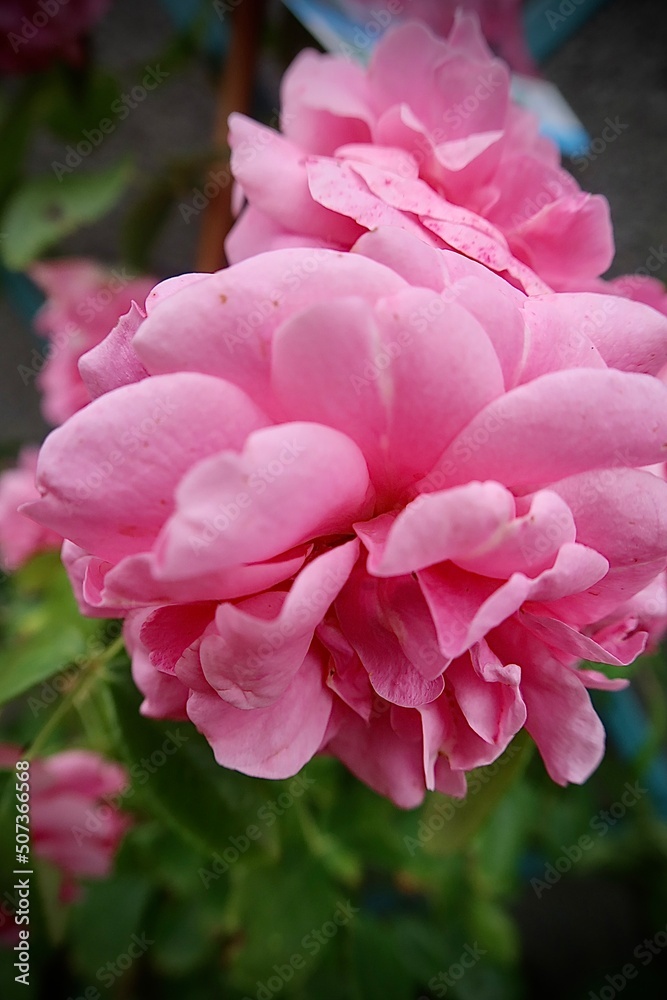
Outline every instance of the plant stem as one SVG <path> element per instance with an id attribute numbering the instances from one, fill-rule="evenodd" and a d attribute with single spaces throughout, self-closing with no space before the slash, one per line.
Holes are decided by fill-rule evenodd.
<path id="1" fill-rule="evenodd" d="M 259 43 L 264 16 L 265 0 L 244 0 L 233 12 L 230 42 L 225 64 L 221 73 L 217 95 L 216 116 L 213 135 L 213 146 L 221 152 L 227 145 L 228 117 L 233 111 L 247 112 L 249 108 L 259 51 Z M 204 213 L 197 254 L 196 271 L 213 272 L 225 266 L 224 240 L 233 222 L 231 210 L 231 178 L 227 184 L 221 184 L 215 180 L 216 176 L 226 176 L 227 158 L 221 158 L 210 167 L 207 179 L 217 185 L 217 191 L 209 201 Z"/>

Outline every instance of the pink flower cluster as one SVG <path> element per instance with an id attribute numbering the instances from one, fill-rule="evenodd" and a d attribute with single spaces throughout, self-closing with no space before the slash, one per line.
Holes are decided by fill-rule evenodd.
<path id="1" fill-rule="evenodd" d="M 32 761 L 28 772 L 18 771 L 19 776 L 28 773 L 31 850 L 39 859 L 50 862 L 64 877 L 63 894 L 66 899 L 76 893 L 76 882 L 81 879 L 100 879 L 108 876 L 120 842 L 130 823 L 129 816 L 120 812 L 114 801 L 128 786 L 128 776 L 121 766 L 87 750 L 67 750 Z M 0 744 L 0 768 L 11 770 L 22 757 L 19 747 L 7 744 Z"/>
<path id="2" fill-rule="evenodd" d="M 42 354 L 34 350 L 32 366 L 19 365 L 19 372 L 26 385 L 35 376 L 42 398 L 42 412 L 51 424 L 59 424 L 90 402 L 91 396 L 79 372 L 78 364 L 81 356 L 100 343 L 128 310 L 135 310 L 140 316 L 146 297 L 154 284 L 154 278 L 128 276 L 124 270 L 116 271 L 89 260 L 73 258 L 35 264 L 31 270 L 31 277 L 47 297 L 36 317 L 35 327 L 49 342 Z M 0 565 L 6 570 L 16 570 L 37 553 L 60 547 L 63 537 L 40 527 L 20 513 L 17 508 L 36 497 L 35 477 L 38 449 L 27 447 L 22 450 L 16 466 L 0 473 Z M 112 366 L 118 365 L 118 359 L 113 359 Z"/>
<path id="3" fill-rule="evenodd" d="M 304 50 L 286 73 L 282 85 L 282 135 L 241 115 L 230 116 L 232 169 L 248 204 L 227 240 L 227 256 L 233 263 L 266 249 L 307 244 L 348 250 L 364 232 L 383 226 L 400 227 L 436 247 L 450 248 L 482 263 L 529 293 L 586 287 L 610 266 L 614 250 L 607 200 L 582 192 L 573 177 L 560 166 L 558 148 L 539 134 L 535 117 L 510 101 L 508 68 L 491 55 L 473 16 L 459 15 L 447 40 L 435 37 L 425 26 L 415 21 L 387 32 L 374 50 L 368 70 L 340 58 Z"/>
<path id="4" fill-rule="evenodd" d="M 0 473 L 0 567 L 6 571 L 15 571 L 37 553 L 60 548 L 63 539 L 60 535 L 35 523 L 19 512 L 19 507 L 28 502 L 37 498 L 38 494 L 35 484 L 35 476 L 37 465 L 38 449 L 34 447 L 25 447 L 20 453 L 17 466 Z"/>
<path id="5" fill-rule="evenodd" d="M 45 417 L 53 426 L 61 423 L 90 401 L 90 396 L 79 374 L 78 363 L 81 356 L 102 341 L 117 322 L 134 304 L 142 309 L 146 297 L 155 283 L 153 278 L 128 276 L 124 269 L 117 272 L 88 259 L 66 258 L 50 262 L 41 262 L 31 267 L 31 277 L 46 296 L 46 301 L 37 314 L 35 324 L 36 330 L 50 341 L 45 354 L 46 362 L 38 377 L 38 386 L 42 395 L 42 409 Z"/>
<path id="6" fill-rule="evenodd" d="M 191 719 L 210 741 L 219 764 L 266 778 L 291 776 L 319 751 L 334 754 L 369 785 L 406 808 L 418 804 L 427 788 L 463 796 L 469 769 L 495 761 L 522 726 L 532 735 L 555 782 L 583 781 L 598 764 L 605 738 L 586 688 L 623 686 L 580 662 L 627 664 L 641 652 L 648 636 L 633 600 L 659 581 L 667 563 L 667 483 L 644 468 L 664 460 L 667 449 L 667 388 L 656 376 L 667 360 L 667 319 L 647 305 L 597 293 L 543 293 L 530 296 L 464 254 L 435 248 L 401 225 L 361 235 L 349 252 L 317 247 L 286 248 L 255 256 L 218 273 L 189 275 L 159 283 L 146 301 L 147 318 L 135 310 L 80 364 L 94 401 L 49 436 L 40 455 L 37 478 L 40 499 L 25 508 L 33 519 L 67 538 L 62 554 L 84 612 L 126 617 L 126 636 L 146 715 Z"/>
<path id="7" fill-rule="evenodd" d="M 517 72 L 532 74 L 536 72 L 536 67 L 526 43 L 521 16 L 522 0 L 352 0 L 353 4 L 359 11 L 359 20 L 367 25 L 369 38 L 375 36 L 378 26 L 385 27 L 405 19 L 416 19 L 427 25 L 438 35 L 445 36 L 451 31 L 457 9 L 473 12 L 478 16 L 483 34 L 499 55 Z"/>

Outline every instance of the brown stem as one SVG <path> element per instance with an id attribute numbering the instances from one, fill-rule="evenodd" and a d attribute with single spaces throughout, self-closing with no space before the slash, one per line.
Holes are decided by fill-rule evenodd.
<path id="1" fill-rule="evenodd" d="M 220 77 L 217 98 L 213 140 L 216 150 L 224 150 L 227 140 L 227 119 L 233 111 L 248 112 L 251 100 L 264 14 L 265 0 L 243 0 L 232 12 L 232 22 L 229 49 Z M 218 187 L 217 191 L 209 201 L 204 212 L 197 253 L 196 270 L 203 272 L 214 272 L 225 265 L 224 240 L 232 225 L 231 198 L 232 181 Z M 210 167 L 206 180 L 226 173 L 227 159 L 222 157 Z"/>

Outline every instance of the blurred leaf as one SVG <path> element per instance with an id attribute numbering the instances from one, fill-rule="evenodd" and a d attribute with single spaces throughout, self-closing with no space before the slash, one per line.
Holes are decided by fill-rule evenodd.
<path id="1" fill-rule="evenodd" d="M 99 628 L 99 622 L 83 618 L 79 613 L 68 578 L 57 554 L 51 553 L 37 556 L 12 577 L 9 603 L 3 612 L 6 648 L 3 652 L 3 667 L 0 673 L 0 704 L 14 698 L 60 671 L 77 657 L 85 655 L 90 638 Z M 58 692 L 55 688 L 46 694 L 50 702 L 57 700 Z"/>
<path id="2" fill-rule="evenodd" d="M 318 964 L 310 973 L 305 984 L 298 984 L 289 993 L 298 1000 L 342 1000 L 355 1000 L 355 989 L 351 977 L 353 972 L 344 952 L 344 946 L 348 943 L 339 936 L 330 941 L 328 945 L 318 957 Z M 255 988 L 246 998 L 256 1000 L 257 992 Z"/>
<path id="3" fill-rule="evenodd" d="M 6 102 L 0 113 L 0 148 L 2 152 L 0 159 L 0 201 L 4 200 L 7 193 L 20 176 L 27 144 L 35 123 L 36 112 L 40 102 L 39 86 L 36 80 L 31 77 L 11 100 Z"/>
<path id="4" fill-rule="evenodd" d="M 489 883 L 490 890 L 494 893 L 509 892 L 516 886 L 519 876 L 519 866 L 532 827 L 534 815 L 538 802 L 533 789 L 524 782 L 517 781 L 504 797 L 486 825 L 482 829 L 478 843 L 477 860 L 479 868 Z"/>
<path id="5" fill-rule="evenodd" d="M 239 930 L 243 935 L 243 944 L 232 970 L 232 978 L 235 985 L 246 990 L 256 989 L 258 981 L 265 981 L 271 976 L 282 976 L 283 981 L 298 983 L 308 977 L 326 952 L 332 938 L 345 931 L 334 919 L 337 913 L 340 921 L 349 920 L 350 926 L 357 919 L 353 913 L 350 919 L 346 896 L 338 893 L 335 886 L 320 866 L 307 856 L 294 852 L 276 865 L 260 865 L 239 872 L 236 888 Z"/>
<path id="6" fill-rule="evenodd" d="M 420 828 L 425 852 L 444 856 L 467 847 L 500 803 L 508 790 L 526 767 L 534 746 L 524 729 L 514 739 L 503 755 L 494 763 L 470 772 L 468 776 L 468 793 L 465 800 L 448 800 L 437 793 L 429 796 Z"/>
<path id="7" fill-rule="evenodd" d="M 413 1000 L 415 993 L 415 982 L 403 963 L 401 953 L 401 943 L 388 927 L 383 926 L 381 922 L 368 919 L 364 914 L 354 918 L 350 926 L 350 938 L 349 951 L 352 969 L 352 977 L 355 984 L 358 1000 L 385 1000 L 390 997 L 394 1000 Z"/>
<path id="8" fill-rule="evenodd" d="M 459 943 L 457 933 L 452 934 L 451 929 L 446 932 L 436 925 L 430 912 L 426 919 L 418 919 L 412 916 L 399 917 L 396 923 L 396 933 L 400 941 L 401 961 L 405 968 L 409 970 L 417 982 L 425 984 L 440 970 L 451 964 L 460 953 L 463 942 Z"/>
<path id="9" fill-rule="evenodd" d="M 488 955 L 487 960 L 510 966 L 518 960 L 519 952 L 519 937 L 516 925 L 512 919 L 505 911 L 501 904 L 492 900 L 472 896 L 469 902 L 467 922 L 471 933 Z"/>
<path id="10" fill-rule="evenodd" d="M 307 806 L 302 801 L 297 801 L 296 806 L 305 842 L 312 853 L 332 876 L 352 885 L 358 884 L 362 875 L 362 864 L 358 855 L 348 850 L 339 839 L 324 829 L 319 828 Z"/>
<path id="11" fill-rule="evenodd" d="M 110 962 L 114 963 L 119 956 L 126 954 L 132 941 L 132 935 L 142 936 L 146 930 L 144 914 L 151 890 L 150 882 L 137 873 L 130 876 L 115 876 L 105 881 L 90 883 L 81 902 L 72 908 L 70 938 L 73 944 L 75 961 L 83 974 L 96 984 L 101 981 L 97 974 Z"/>
<path id="12" fill-rule="evenodd" d="M 165 975 L 183 975 L 192 971 L 206 959 L 208 953 L 214 945 L 210 938 L 206 921 L 198 900 L 194 899 L 162 899 L 155 922 L 151 924 L 150 935 L 155 937 L 155 945 L 152 951 L 152 961 Z"/>
<path id="13" fill-rule="evenodd" d="M 75 172 L 63 174 L 59 179 L 55 176 L 44 176 L 27 180 L 10 199 L 3 216 L 1 228 L 5 236 L 2 245 L 2 256 L 7 267 L 16 270 L 24 269 L 54 244 L 83 225 L 94 222 L 107 213 L 122 196 L 132 176 L 132 168 L 129 160 L 125 159 L 102 171 L 82 173 Z"/>
<path id="14" fill-rule="evenodd" d="M 227 839 L 230 835 L 244 835 L 248 820 L 245 810 L 234 809 L 225 793 L 227 772 L 216 763 L 211 748 L 189 722 L 155 722 L 139 714 L 140 696 L 128 676 L 112 687 L 123 742 L 122 746 L 134 785 L 148 800 L 158 816 L 194 848 L 208 857 L 228 846 Z M 250 851 L 256 846 L 250 842 Z"/>
<path id="15" fill-rule="evenodd" d="M 118 118 L 111 107 L 120 94 L 119 82 L 109 74 L 90 65 L 85 66 L 83 73 L 64 64 L 58 64 L 50 74 L 47 99 L 43 111 L 44 122 L 60 138 L 66 141 L 86 140 L 85 131 L 98 129 L 102 119 L 108 119 L 115 125 Z"/>

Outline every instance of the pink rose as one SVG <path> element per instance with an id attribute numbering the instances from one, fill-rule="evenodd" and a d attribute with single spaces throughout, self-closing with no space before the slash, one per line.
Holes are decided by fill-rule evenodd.
<path id="1" fill-rule="evenodd" d="M 89 750 L 68 750 L 31 761 L 29 771 L 31 850 L 37 857 L 51 863 L 64 876 L 63 893 L 67 899 L 76 893 L 76 881 L 80 879 L 101 879 L 108 876 L 121 840 L 130 824 L 129 816 L 118 811 L 117 799 L 128 787 L 128 777 L 123 767 Z M 3 743 L 0 747 L 0 767 L 11 770 L 21 757 L 20 748 Z"/>
<path id="2" fill-rule="evenodd" d="M 479 18 L 484 37 L 505 61 L 517 72 L 531 74 L 536 72 L 535 63 L 527 47 L 521 16 L 522 0 L 405 0 L 398 4 L 383 0 L 353 0 L 359 10 L 360 20 L 368 16 L 372 35 L 377 24 L 387 26 L 395 18 L 402 20 L 409 18 L 421 21 L 430 27 L 433 32 L 441 36 L 447 36 L 453 25 L 457 9 L 475 12 Z M 385 20 L 389 13 L 390 21 Z"/>
<path id="3" fill-rule="evenodd" d="M 39 333 L 51 341 L 43 355 L 48 359 L 38 378 L 38 385 L 43 395 L 42 407 L 45 418 L 52 424 L 59 424 L 90 401 L 90 396 L 78 372 L 78 362 L 81 355 L 100 343 L 134 302 L 141 308 L 155 280 L 147 277 L 131 278 L 124 270 L 110 270 L 92 261 L 83 259 L 64 259 L 33 265 L 30 275 L 47 297 L 35 320 L 35 325 Z"/>
<path id="4" fill-rule="evenodd" d="M 55 59 L 59 58 L 76 65 L 83 60 L 82 36 L 104 15 L 112 0 L 4 0 L 0 6 L 0 75 L 33 72 L 47 68 Z"/>
<path id="5" fill-rule="evenodd" d="M 550 775 L 559 783 L 584 781 L 601 759 L 605 736 L 585 688 L 623 686 L 592 670 L 577 669 L 581 659 L 627 665 L 645 648 L 646 632 L 629 626 L 623 606 L 653 582 L 667 565 L 667 484 L 641 467 L 662 461 L 667 447 L 667 388 L 655 375 L 667 359 L 667 320 L 648 306 L 594 293 L 549 293 L 528 297 L 489 270 L 455 252 L 434 249 L 399 228 L 364 234 L 349 254 L 326 249 L 285 249 L 261 255 L 214 274 L 191 275 L 161 283 L 147 299 L 147 319 L 128 321 L 118 337 L 127 385 L 108 369 L 104 342 L 81 361 L 98 397 L 47 438 L 38 465 L 40 500 L 27 506 L 28 515 L 68 538 L 62 553 L 83 611 L 127 617 L 126 636 L 147 716 L 188 717 L 205 734 L 220 764 L 269 779 L 291 776 L 319 751 L 335 754 L 360 778 L 404 807 L 417 804 L 428 787 L 463 796 L 466 770 L 495 761 L 524 724 L 537 743 Z"/>
<path id="6" fill-rule="evenodd" d="M 5 570 L 13 571 L 21 567 L 26 561 L 39 552 L 60 548 L 63 538 L 56 533 L 39 525 L 19 512 L 18 508 L 23 504 L 35 499 L 39 496 L 35 483 L 35 476 L 37 465 L 38 447 L 26 447 L 20 453 L 17 466 L 0 473 L 0 564 Z"/>
<path id="7" fill-rule="evenodd" d="M 374 50 L 368 70 L 339 57 L 302 51 L 282 79 L 282 135 L 239 114 L 230 116 L 231 167 L 248 204 L 227 240 L 227 256 L 233 263 L 265 249 L 302 245 L 347 249 L 366 231 L 382 226 L 398 226 L 437 247 L 448 247 L 481 262 L 531 294 L 585 284 L 607 270 L 614 254 L 607 200 L 585 193 L 560 165 L 557 146 L 538 134 L 536 118 L 510 101 L 508 67 L 491 55 L 472 15 L 458 16 L 448 40 L 437 39 L 423 24 L 411 23 L 388 31 Z"/>

